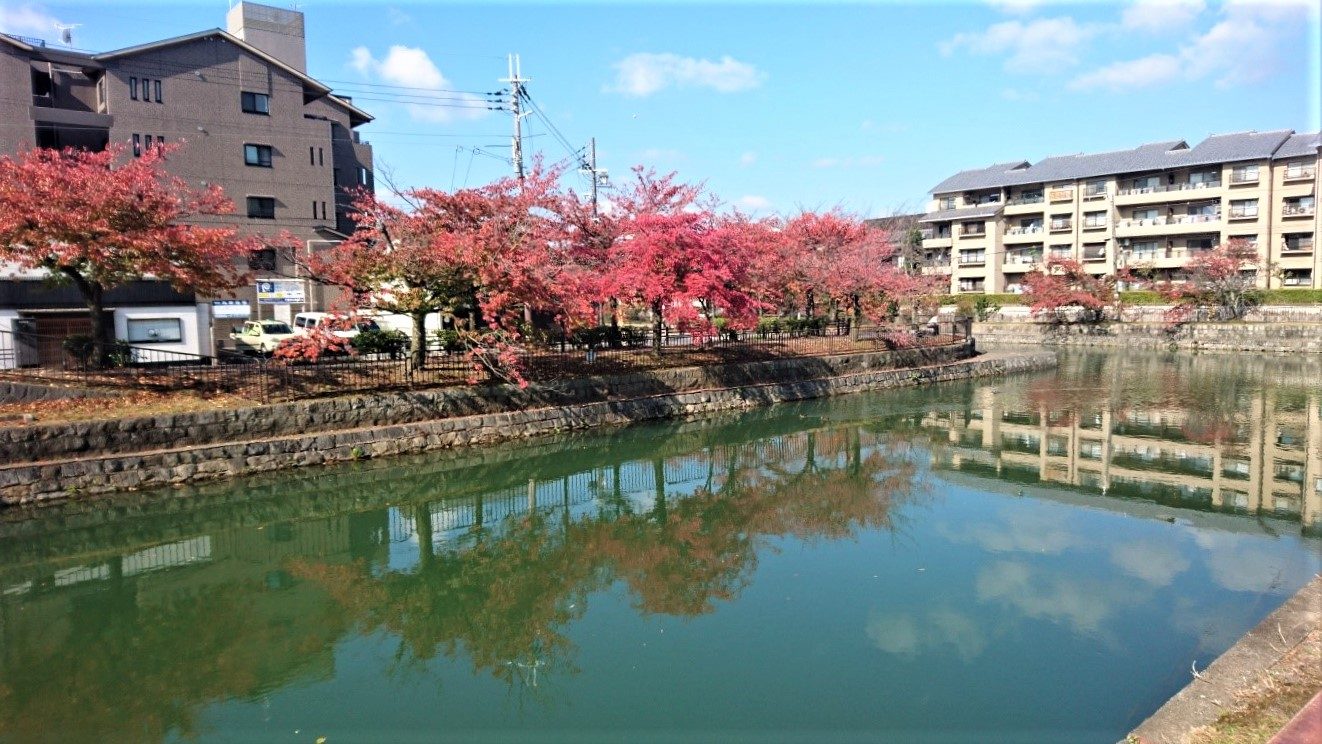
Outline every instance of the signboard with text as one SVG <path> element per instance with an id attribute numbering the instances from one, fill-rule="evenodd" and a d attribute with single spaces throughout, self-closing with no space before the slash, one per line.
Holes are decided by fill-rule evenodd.
<path id="1" fill-rule="evenodd" d="M 265 280 L 256 282 L 258 304 L 274 305 L 305 304 L 304 283 L 300 280 Z"/>
<path id="2" fill-rule="evenodd" d="M 229 299 L 227 300 L 213 300 L 211 306 L 213 318 L 222 319 L 248 319 L 251 315 L 251 306 L 247 300 Z"/>

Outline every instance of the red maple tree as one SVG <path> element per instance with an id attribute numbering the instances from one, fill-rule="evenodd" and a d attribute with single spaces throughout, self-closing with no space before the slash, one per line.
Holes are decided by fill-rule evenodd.
<path id="1" fill-rule="evenodd" d="M 1103 318 L 1107 308 L 1118 304 L 1119 297 L 1114 276 L 1093 274 L 1087 271 L 1082 263 L 1072 259 L 1050 258 L 1047 262 L 1044 271 L 1029 273 L 1024 280 L 1024 300 L 1030 304 L 1032 314 L 1037 315 L 1050 314 L 1057 322 L 1077 320 L 1087 322 L 1098 322 Z"/>
<path id="2" fill-rule="evenodd" d="M 11 262 L 21 270 L 45 271 L 52 280 L 74 285 L 85 302 L 91 323 L 94 363 L 101 362 L 106 334 L 103 307 L 106 290 L 149 277 L 166 281 L 179 290 L 212 295 L 242 282 L 238 259 L 265 245 L 259 236 L 240 237 L 235 227 L 186 224 L 188 219 L 201 215 L 227 215 L 234 207 L 217 186 L 197 190 L 165 171 L 167 156 L 178 146 L 159 146 L 148 149 L 141 157 L 124 159 L 122 146 L 101 151 L 34 149 L 14 157 L 0 156 L 0 260 Z"/>
<path id="3" fill-rule="evenodd" d="M 1183 281 L 1164 281 L 1155 283 L 1152 287 L 1173 304 L 1165 315 L 1169 323 L 1183 323 L 1207 313 L 1217 320 L 1229 320 L 1238 318 L 1261 301 L 1261 294 L 1256 286 L 1256 275 L 1261 263 L 1256 247 L 1247 241 L 1234 239 L 1209 251 L 1198 252 L 1185 263 Z"/>

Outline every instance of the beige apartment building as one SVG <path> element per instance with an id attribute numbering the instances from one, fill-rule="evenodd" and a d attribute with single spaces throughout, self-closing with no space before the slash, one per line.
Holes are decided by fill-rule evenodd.
<path id="1" fill-rule="evenodd" d="M 86 53 L 50 46 L 43 41 L 0 34 L 0 153 L 9 155 L 36 147 L 79 147 L 100 150 L 114 143 L 134 157 L 163 142 L 180 146 L 169 158 L 168 170 L 196 187 L 219 186 L 235 204 L 235 214 L 197 220 L 236 226 L 242 233 L 275 236 L 286 230 L 298 239 L 301 251 L 316 251 L 344 239 L 353 228 L 349 218 L 352 187 L 373 187 L 373 150 L 356 131 L 373 117 L 307 74 L 303 13 L 241 1 L 229 10 L 226 30 L 212 29 L 103 53 Z M 251 257 L 248 267 L 258 281 L 291 280 L 303 289 L 301 303 L 259 304 L 256 283 L 219 299 L 177 292 L 161 282 L 142 282 L 112 291 L 106 299 L 117 337 L 171 351 L 208 355 L 247 308 L 248 317 L 288 319 L 300 310 L 323 309 L 328 294 L 300 277 L 292 256 L 269 249 Z M 52 288 L 38 276 L 18 276 L 0 267 L 0 332 L 16 329 L 45 337 L 86 331 L 85 311 L 71 288 Z"/>
<path id="2" fill-rule="evenodd" d="M 1129 150 L 1051 157 L 1034 164 L 1021 160 L 957 173 L 933 187 L 930 211 L 920 218 L 927 273 L 949 275 L 951 293 L 1016 293 L 1022 290 L 1024 277 L 1052 257 L 1076 259 L 1094 274 L 1112 274 L 1125 267 L 1142 268 L 1159 277 L 1177 279 L 1189 258 L 1235 238 L 1255 244 L 1261 257 L 1258 286 L 1274 288 L 1322 288 L 1322 254 L 1314 248 L 1320 225 L 1316 207 L 1322 134 L 1281 131 L 1216 134 L 1192 146 L 1181 140 L 1150 143 Z"/>

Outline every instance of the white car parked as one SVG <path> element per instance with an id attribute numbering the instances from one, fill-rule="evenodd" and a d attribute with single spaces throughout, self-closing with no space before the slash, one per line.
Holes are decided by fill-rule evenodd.
<path id="1" fill-rule="evenodd" d="M 367 318 L 354 318 L 351 324 L 346 324 L 345 316 L 324 312 L 303 312 L 295 315 L 293 325 L 293 332 L 298 335 L 305 335 L 318 328 L 329 330 L 331 334 L 340 338 L 349 339 L 357 336 L 360 332 L 379 329 L 378 325 L 372 320 Z"/>

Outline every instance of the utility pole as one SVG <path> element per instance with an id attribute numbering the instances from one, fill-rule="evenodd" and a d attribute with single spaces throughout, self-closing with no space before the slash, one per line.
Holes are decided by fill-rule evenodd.
<path id="1" fill-rule="evenodd" d="M 607 183 L 607 170 L 598 168 L 596 155 L 595 136 L 589 140 L 587 155 L 582 170 L 586 172 L 591 180 L 591 194 L 593 217 L 598 216 L 598 194 L 599 186 Z"/>
<path id="2" fill-rule="evenodd" d="M 522 110 L 523 84 L 530 81 L 521 77 L 521 68 L 519 55 L 513 53 L 507 57 L 508 65 L 508 77 L 500 81 L 510 83 L 511 103 L 511 109 L 513 118 L 512 161 L 518 181 L 524 181 L 523 149 L 522 145 L 521 122 L 526 115 Z"/>

